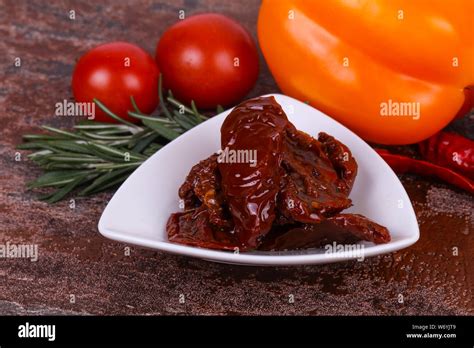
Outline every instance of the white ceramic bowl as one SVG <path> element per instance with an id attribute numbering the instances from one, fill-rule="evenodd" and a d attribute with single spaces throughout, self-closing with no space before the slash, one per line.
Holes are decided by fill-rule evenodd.
<path id="1" fill-rule="evenodd" d="M 227 110 L 187 132 L 164 147 L 145 162 L 125 181 L 112 198 L 102 214 L 98 227 L 101 234 L 108 238 L 126 243 L 173 253 L 195 257 L 218 262 L 252 265 L 283 265 L 318 264 L 360 258 L 357 252 L 329 253 L 324 249 L 312 249 L 299 251 L 277 252 L 249 252 L 237 254 L 232 252 L 218 251 L 175 244 L 168 241 L 165 226 L 171 213 L 179 211 L 178 189 L 193 165 L 220 149 L 220 126 L 231 110 Z M 358 174 L 350 196 L 354 206 L 344 212 L 360 213 L 389 229 L 392 237 L 391 242 L 378 245 L 362 241 L 363 256 L 368 257 L 395 251 L 410 246 L 419 239 L 419 228 L 413 208 L 405 190 L 393 171 L 373 149 L 354 133 L 333 119 L 313 108 L 293 98 L 278 94 L 272 94 L 284 110 L 291 122 L 299 129 L 313 136 L 322 131 L 334 136 L 350 148 L 358 164 Z"/>

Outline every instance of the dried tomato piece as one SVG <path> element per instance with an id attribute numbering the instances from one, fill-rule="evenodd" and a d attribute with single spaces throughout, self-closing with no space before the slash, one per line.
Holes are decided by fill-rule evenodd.
<path id="1" fill-rule="evenodd" d="M 289 127 L 286 133 L 283 151 L 282 167 L 285 172 L 279 198 L 279 209 L 286 217 L 299 222 L 314 223 L 325 217 L 338 213 L 351 205 L 351 200 L 347 197 L 357 170 L 357 166 L 348 149 L 334 139 L 324 138 L 324 144 L 305 133 Z M 342 156 L 341 151 L 347 152 L 350 159 L 351 167 L 346 167 L 338 158 Z"/>
<path id="2" fill-rule="evenodd" d="M 327 133 L 319 132 L 318 139 L 322 146 L 324 151 L 331 162 L 339 177 L 338 184 L 338 188 L 340 192 L 344 192 L 348 196 L 352 189 L 357 173 L 358 165 L 348 147 Z"/>
<path id="3" fill-rule="evenodd" d="M 179 189 L 179 197 L 184 200 L 185 205 L 185 209 L 192 209 L 203 205 L 208 208 L 209 220 L 211 224 L 222 227 L 230 227 L 229 221 L 225 216 L 224 201 L 220 183 L 221 179 L 217 166 L 217 154 L 213 154 L 208 158 L 200 162 L 192 168 L 185 181 Z"/>
<path id="4" fill-rule="evenodd" d="M 335 242 L 339 244 L 352 244 L 362 240 L 373 242 L 377 244 L 390 242 L 390 234 L 386 228 L 359 214 L 339 214 L 317 223 L 311 224 L 283 225 L 275 229 L 266 236 L 259 250 L 289 250 L 313 248 L 318 248 L 331 243 Z"/>
<path id="5" fill-rule="evenodd" d="M 218 228 L 210 223 L 210 217 L 209 210 L 203 206 L 202 207 L 186 212 L 172 214 L 169 219 L 166 226 L 169 241 L 181 244 L 204 248 L 226 250 L 233 250 L 236 248 L 242 249 L 238 241 L 231 232 L 231 229 Z"/>
<path id="6" fill-rule="evenodd" d="M 286 116 L 281 108 L 272 97 L 263 97 L 250 100 L 239 105 L 228 115 L 221 128 L 221 142 L 222 150 L 228 153 L 230 157 L 223 157 L 218 166 L 222 179 L 221 185 L 235 225 L 235 233 L 244 247 L 256 248 L 260 243 L 263 236 L 270 231 L 275 215 L 276 200 L 280 185 L 280 164 L 282 153 L 283 136 L 288 123 Z M 235 157 L 239 154 L 244 155 L 254 154 L 254 161 L 232 161 L 231 154 Z"/>

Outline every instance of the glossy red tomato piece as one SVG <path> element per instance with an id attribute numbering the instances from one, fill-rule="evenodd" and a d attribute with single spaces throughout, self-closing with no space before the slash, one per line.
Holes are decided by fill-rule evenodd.
<path id="1" fill-rule="evenodd" d="M 225 16 L 218 14 L 200 14 L 185 19 L 171 26 L 163 35 L 158 43 L 156 51 L 156 60 L 163 75 L 164 85 L 171 90 L 180 101 L 188 103 L 193 99 L 199 108 L 214 108 L 219 104 L 223 106 L 233 105 L 245 97 L 255 83 L 258 75 L 258 54 L 256 46 L 251 36 L 240 24 Z"/>
<path id="2" fill-rule="evenodd" d="M 139 47 L 125 42 L 114 42 L 95 47 L 80 58 L 73 73 L 72 86 L 74 97 L 77 102 L 92 102 L 95 97 L 116 114 L 129 121 L 138 122 L 138 120 L 127 115 L 128 110 L 134 110 L 130 99 L 132 95 L 140 110 L 145 113 L 150 113 L 158 106 L 158 83 L 159 71 L 152 56 Z M 95 111 L 95 121 L 116 122 L 96 106 Z"/>

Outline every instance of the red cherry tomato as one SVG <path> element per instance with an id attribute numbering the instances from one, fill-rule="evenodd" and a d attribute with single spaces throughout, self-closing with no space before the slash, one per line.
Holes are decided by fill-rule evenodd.
<path id="1" fill-rule="evenodd" d="M 188 103 L 193 99 L 199 108 L 215 108 L 218 104 L 225 106 L 234 104 L 242 99 L 248 93 L 255 83 L 258 75 L 258 54 L 256 46 L 250 34 L 239 24 L 233 20 L 222 15 L 209 13 L 192 16 L 173 25 L 164 33 L 157 45 L 156 54 L 156 60 L 163 75 L 164 85 L 171 90 L 178 100 Z"/>
<path id="2" fill-rule="evenodd" d="M 77 102 L 92 102 L 95 97 L 117 115 L 129 121 L 138 122 L 138 120 L 127 115 L 128 110 L 134 110 L 130 99 L 132 95 L 140 111 L 151 114 L 158 104 L 158 83 L 159 71 L 152 56 L 139 47 L 125 42 L 113 42 L 96 47 L 85 54 L 77 63 L 73 74 L 72 83 L 73 94 Z M 95 111 L 95 120 L 105 122 L 116 122 L 96 106 Z"/>

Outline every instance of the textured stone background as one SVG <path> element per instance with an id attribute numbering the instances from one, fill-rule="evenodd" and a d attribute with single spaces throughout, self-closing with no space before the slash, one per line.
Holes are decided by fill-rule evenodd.
<path id="1" fill-rule="evenodd" d="M 124 256 L 125 245 L 107 240 L 99 235 L 96 225 L 110 193 L 91 198 L 77 200 L 76 209 L 70 210 L 66 201 L 50 206 L 36 200 L 36 193 L 26 191 L 25 184 L 41 172 L 27 160 L 14 162 L 15 146 L 21 142 L 21 134 L 36 131 L 43 124 L 66 127 L 71 125 L 71 119 L 52 117 L 54 104 L 59 100 L 71 97 L 70 80 L 75 60 L 95 45 L 109 41 L 122 40 L 134 42 L 153 54 L 157 39 L 167 26 L 175 22 L 179 9 L 185 9 L 188 15 L 195 12 L 214 11 L 224 13 L 243 23 L 255 37 L 259 1 L 134 1 L 130 6 L 124 1 L 91 2 L 0 0 L 0 187 L 0 243 L 38 243 L 40 256 L 37 262 L 21 259 L 0 259 L 0 314 L 300 314 L 304 315 L 339 314 L 474 314 L 473 290 L 474 284 L 473 197 L 440 183 L 406 175 L 402 180 L 413 202 L 421 227 L 421 240 L 412 247 L 392 254 L 371 258 L 362 263 L 350 262 L 320 266 L 307 266 L 288 268 L 257 268 L 216 264 L 132 247 L 130 256 Z M 261 58 L 262 70 L 258 83 L 251 96 L 278 90 Z M 22 58 L 22 68 L 14 68 L 13 61 L 16 56 Z M 70 9 L 76 10 L 76 21 L 71 21 L 67 15 Z M 452 247 L 459 247 L 459 256 L 452 256 Z M 180 293 L 187 297 L 184 305 L 179 302 Z M 288 300 L 290 294 L 294 294 L 295 302 L 291 304 Z M 399 294 L 403 295 L 404 303 L 398 303 Z M 75 296 L 75 303 L 70 303 L 71 294 Z"/>

